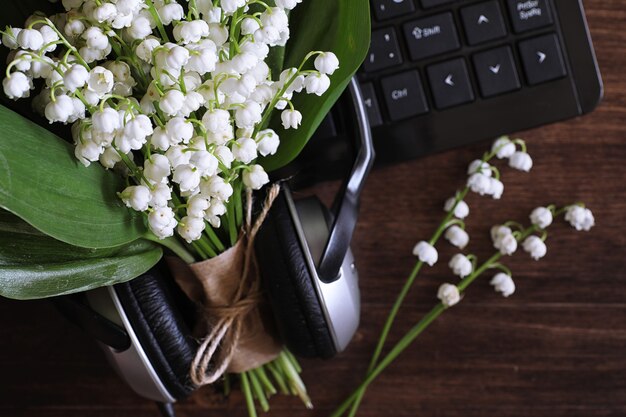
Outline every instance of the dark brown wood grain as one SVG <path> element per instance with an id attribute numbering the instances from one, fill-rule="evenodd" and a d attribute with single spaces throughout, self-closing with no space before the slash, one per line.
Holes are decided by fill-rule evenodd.
<path id="1" fill-rule="evenodd" d="M 595 112 L 582 118 L 519 134 L 527 141 L 536 165 L 529 174 L 503 169 L 505 192 L 501 202 L 470 196 L 471 215 L 468 221 L 472 251 L 483 258 L 491 252 L 487 229 L 494 223 L 511 219 L 525 220 L 534 206 L 584 200 L 596 215 L 597 225 L 590 233 L 577 233 L 561 223 L 551 228 L 546 258 L 537 263 L 521 253 L 505 262 L 513 269 L 518 290 L 509 300 L 496 295 L 484 279 L 471 287 L 462 303 L 446 313 L 370 387 L 359 416 L 413 416 L 427 417 L 626 416 L 626 88 L 626 0 L 591 0 L 584 2 L 606 88 L 604 101 Z M 415 260 L 410 253 L 415 241 L 428 237 L 442 216 L 442 202 L 463 183 L 467 162 L 480 155 L 488 144 L 481 144 L 374 171 L 363 197 L 361 218 L 353 245 L 361 277 L 363 311 L 361 328 L 347 352 L 330 361 L 304 360 L 304 375 L 316 408 L 306 412 L 295 398 L 273 398 L 271 416 L 326 417 L 361 380 L 387 312 Z M 92 416 L 144 417 L 157 415 L 153 404 L 136 396 L 117 378 L 94 343 L 66 321 L 46 301 L 20 302 L 0 299 L 0 416 L 73 417 Z M 395 340 L 435 303 L 436 286 L 452 279 L 445 262 L 455 251 L 442 243 L 440 264 L 424 270 L 390 339 Z M 247 416 L 240 393 L 225 400 L 208 387 L 177 406 L 178 416 Z M 334 183 L 316 188 L 323 197 L 330 198 Z"/>

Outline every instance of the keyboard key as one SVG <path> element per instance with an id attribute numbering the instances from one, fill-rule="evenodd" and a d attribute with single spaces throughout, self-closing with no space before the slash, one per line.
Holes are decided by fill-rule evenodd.
<path id="1" fill-rule="evenodd" d="M 474 45 L 503 37 L 507 34 L 502 14 L 498 2 L 495 0 L 474 5 L 461 9 L 461 16 L 469 44 Z"/>
<path id="2" fill-rule="evenodd" d="M 361 91 L 371 127 L 375 127 L 382 124 L 382 120 L 380 111 L 374 88 L 372 83 L 366 83 L 361 85 Z"/>
<path id="3" fill-rule="evenodd" d="M 424 58 L 433 56 L 460 48 L 459 41 L 452 14 L 448 12 L 412 21 L 404 25 L 404 30 L 409 48 L 410 55 L 412 60 L 418 60 Z"/>
<path id="4" fill-rule="evenodd" d="M 421 0 L 421 3 L 424 8 L 429 8 L 438 6 L 451 3 L 457 0 Z"/>
<path id="5" fill-rule="evenodd" d="M 427 72 L 434 98 L 436 109 L 443 109 L 474 101 L 474 94 L 470 82 L 467 67 L 463 58 L 456 59 L 433 65 L 427 67 Z"/>
<path id="6" fill-rule="evenodd" d="M 364 67 L 365 71 L 370 72 L 388 68 L 402 63 L 402 59 L 399 48 L 394 28 L 386 28 L 372 32 L 369 52 L 364 63 Z"/>
<path id="7" fill-rule="evenodd" d="M 383 20 L 395 17 L 414 12 L 415 8 L 414 7 L 413 0 L 372 0 L 372 10 L 373 8 L 377 20 Z"/>
<path id="8" fill-rule="evenodd" d="M 553 23 L 550 9 L 547 0 L 507 0 L 513 24 L 514 30 L 518 33 L 527 31 L 547 26 Z"/>
<path id="9" fill-rule="evenodd" d="M 474 66 L 482 96 L 489 97 L 519 89 L 521 87 L 512 52 L 510 47 L 506 46 L 475 54 L 473 57 Z"/>
<path id="10" fill-rule="evenodd" d="M 429 109 L 419 75 L 417 71 L 413 70 L 381 79 L 381 83 L 384 97 L 391 120 L 396 121 L 428 112 Z"/>
<path id="11" fill-rule="evenodd" d="M 557 37 L 553 34 L 550 34 L 520 42 L 519 47 L 521 57 L 524 68 L 529 84 L 533 85 L 563 77 L 566 75 L 566 68 Z"/>

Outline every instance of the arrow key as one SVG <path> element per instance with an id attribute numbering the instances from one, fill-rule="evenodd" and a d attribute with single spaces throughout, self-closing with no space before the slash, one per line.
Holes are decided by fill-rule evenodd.
<path id="1" fill-rule="evenodd" d="M 555 34 L 550 34 L 520 42 L 519 47 L 520 55 L 529 85 L 534 85 L 564 77 L 567 74 L 564 59 L 561 52 L 559 41 Z"/>
<path id="2" fill-rule="evenodd" d="M 469 45 L 474 45 L 504 37 L 507 33 L 504 23 L 503 16 L 498 1 L 493 0 L 462 8 L 461 11 L 461 17 Z"/>
<path id="3" fill-rule="evenodd" d="M 475 54 L 473 57 L 473 62 L 481 94 L 484 97 L 490 97 L 519 89 L 521 87 L 511 48 L 507 46 L 504 46 Z"/>
<path id="4" fill-rule="evenodd" d="M 457 58 L 452 60 L 429 66 L 426 70 L 433 95 L 436 109 L 443 109 L 459 105 L 470 102 L 474 100 L 474 94 L 470 82 L 468 70 L 465 61 L 461 58 Z"/>

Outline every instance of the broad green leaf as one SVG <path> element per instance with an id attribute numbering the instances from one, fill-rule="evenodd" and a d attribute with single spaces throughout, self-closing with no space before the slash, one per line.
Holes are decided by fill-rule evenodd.
<path id="1" fill-rule="evenodd" d="M 362 63 L 369 48 L 370 30 L 369 0 L 305 0 L 294 9 L 290 18 L 291 35 L 285 51 L 285 68 L 298 67 L 308 52 L 317 50 L 334 52 L 340 60 L 340 67 L 331 77 L 331 87 L 322 97 L 302 93 L 295 95 L 293 102 L 295 108 L 303 114 L 302 124 L 299 129 L 283 130 L 280 121 L 280 112 L 275 112 L 271 125 L 281 137 L 281 144 L 276 154 L 262 159 L 260 163 L 270 172 L 287 164 L 297 156 L 347 86 L 350 79 Z M 312 68 L 312 64 L 306 68 Z"/>
<path id="2" fill-rule="evenodd" d="M 0 203 L 1 207 L 17 215 L 44 233 L 69 244 L 89 248 L 101 248 L 118 246 L 137 240 L 146 230 L 140 215 L 131 212 L 122 203 L 115 193 L 124 189 L 124 182 L 117 174 L 105 171 L 98 163 L 86 168 L 76 160 L 73 154 L 73 146 L 45 129 L 0 105 Z"/>
<path id="3" fill-rule="evenodd" d="M 46 236 L 18 218 L 6 212 L 0 212 L 0 296 L 16 299 L 36 299 L 83 291 L 107 285 L 111 285 L 132 279 L 148 270 L 161 259 L 162 249 L 156 244 L 141 239 L 121 247 L 101 249 L 91 249 L 75 247 Z"/>

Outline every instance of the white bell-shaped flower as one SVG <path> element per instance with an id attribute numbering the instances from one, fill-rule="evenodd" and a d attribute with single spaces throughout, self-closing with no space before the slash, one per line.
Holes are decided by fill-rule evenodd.
<path id="1" fill-rule="evenodd" d="M 271 129 L 266 129 L 259 132 L 257 142 L 258 152 L 263 156 L 272 155 L 276 153 L 280 142 L 279 136 Z"/>
<path id="2" fill-rule="evenodd" d="M 164 25 L 170 25 L 174 21 L 180 21 L 184 19 L 184 11 L 182 6 L 174 1 L 173 1 L 168 4 L 165 4 L 158 9 L 158 13 L 161 20 Z"/>
<path id="3" fill-rule="evenodd" d="M 495 199 L 500 199 L 502 195 L 504 190 L 504 186 L 502 182 L 498 179 L 497 179 L 493 177 L 489 178 L 489 189 L 490 187 L 489 194 Z"/>
<path id="4" fill-rule="evenodd" d="M 214 199 L 225 202 L 231 197 L 234 191 L 232 186 L 222 178 L 218 176 L 214 176 L 207 180 L 203 180 L 200 185 L 200 193 L 206 197 L 211 198 L 211 204 L 214 216 L 216 215 Z"/>
<path id="5" fill-rule="evenodd" d="M 185 152 L 185 147 L 179 145 L 176 145 L 169 147 L 165 154 L 169 161 L 172 168 L 176 168 L 180 165 L 188 164 L 191 156 L 191 152 Z"/>
<path id="6" fill-rule="evenodd" d="M 413 255 L 418 257 L 420 261 L 432 266 L 437 262 L 438 258 L 438 253 L 436 249 L 429 243 L 425 241 L 421 241 L 417 243 L 413 249 Z"/>
<path id="7" fill-rule="evenodd" d="M 89 78 L 89 71 L 82 65 L 78 64 L 74 64 L 64 73 L 63 78 L 63 83 L 66 89 L 70 92 L 74 92 L 76 89 L 81 88 L 86 84 Z"/>
<path id="8" fill-rule="evenodd" d="M 126 34 L 132 39 L 136 40 L 145 38 L 152 34 L 152 25 L 149 17 L 144 15 L 140 15 L 133 18 L 131 26 L 126 29 Z"/>
<path id="9" fill-rule="evenodd" d="M 92 118 L 92 125 L 94 130 L 98 132 L 107 133 L 112 133 L 119 129 L 120 125 L 120 119 L 117 111 L 111 108 L 104 108 L 93 113 Z"/>
<path id="10" fill-rule="evenodd" d="M 13 72 L 10 76 L 5 78 L 3 81 L 3 86 L 4 92 L 7 97 L 11 99 L 16 99 L 29 97 L 31 88 L 33 88 L 33 83 L 31 79 L 22 72 Z"/>
<path id="11" fill-rule="evenodd" d="M 461 249 L 465 248 L 469 242 L 469 236 L 467 232 L 457 225 L 453 225 L 446 230 L 444 237 L 453 245 Z"/>
<path id="12" fill-rule="evenodd" d="M 246 171 L 245 169 L 242 175 L 243 177 L 243 182 L 245 186 L 253 190 L 257 190 L 269 182 L 269 178 L 262 166 L 256 164 L 251 166 Z"/>
<path id="13" fill-rule="evenodd" d="M 445 201 L 444 208 L 445 212 L 450 212 L 454 207 L 454 216 L 457 218 L 462 219 L 466 218 L 469 214 L 470 209 L 466 202 L 462 200 L 457 203 L 455 208 L 456 197 L 452 197 Z"/>
<path id="14" fill-rule="evenodd" d="M 211 153 L 205 150 L 201 150 L 193 153 L 190 159 L 190 164 L 196 168 L 200 173 L 201 176 L 213 176 L 217 174 L 218 166 L 219 162 L 217 158 Z"/>
<path id="15" fill-rule="evenodd" d="M 234 156 L 232 152 L 228 147 L 223 145 L 219 145 L 214 149 L 214 154 L 224 166 L 228 169 L 230 169 L 233 161 L 234 161 Z"/>
<path id="16" fill-rule="evenodd" d="M 22 49 L 37 51 L 44 45 L 44 40 L 42 34 L 38 30 L 34 29 L 22 29 L 17 36 L 17 42 Z"/>
<path id="17" fill-rule="evenodd" d="M 287 129 L 291 128 L 296 129 L 298 128 L 302 121 L 302 114 L 297 110 L 286 109 L 281 114 L 281 120 L 284 128 Z"/>
<path id="18" fill-rule="evenodd" d="M 88 48 L 101 51 L 106 49 L 110 46 L 108 37 L 104 33 L 101 28 L 95 26 L 91 26 L 83 32 L 81 36 L 86 42 Z"/>
<path id="19" fill-rule="evenodd" d="M 450 259 L 448 266 L 452 269 L 453 273 L 461 278 L 463 278 L 469 275 L 473 272 L 473 265 L 469 258 L 462 254 L 456 254 Z"/>
<path id="20" fill-rule="evenodd" d="M 317 70 L 323 74 L 332 75 L 339 67 L 339 61 L 337 57 L 334 53 L 330 52 L 325 52 L 318 55 L 314 61 L 314 65 Z"/>
<path id="21" fill-rule="evenodd" d="M 203 218 L 206 210 L 211 206 L 209 200 L 200 194 L 198 194 L 189 198 L 187 202 L 187 216 L 194 217 Z"/>
<path id="22" fill-rule="evenodd" d="M 166 156 L 159 154 L 152 154 L 149 159 L 146 159 L 144 163 L 144 176 L 149 180 L 154 183 L 160 183 L 164 179 L 169 176 L 170 172 L 170 165 L 169 161 Z"/>
<path id="23" fill-rule="evenodd" d="M 155 49 L 161 45 L 160 41 L 156 38 L 152 37 L 148 37 L 150 38 L 145 39 L 140 43 L 138 45 L 135 49 L 135 54 L 143 61 L 147 63 L 152 63 L 152 53 Z"/>
<path id="24" fill-rule="evenodd" d="M 167 122 L 165 130 L 172 144 L 178 144 L 182 142 L 187 144 L 194 135 L 194 129 L 193 124 L 186 119 L 182 117 L 174 117 Z"/>
<path id="25" fill-rule="evenodd" d="M 497 158 L 502 159 L 506 158 L 510 158 L 516 151 L 516 147 L 514 143 L 506 136 L 502 136 L 496 140 L 492 146 L 492 152 L 495 152 Z"/>
<path id="26" fill-rule="evenodd" d="M 438 289 L 437 297 L 442 303 L 446 308 L 450 307 L 458 303 L 461 299 L 458 287 L 452 284 L 446 283 L 442 283 Z"/>
<path id="27" fill-rule="evenodd" d="M 262 120 L 262 109 L 260 105 L 256 102 L 248 101 L 241 106 L 236 109 L 235 114 L 235 122 L 238 127 L 243 128 L 251 128 L 253 127 Z"/>
<path id="28" fill-rule="evenodd" d="M 158 238 L 162 239 L 173 236 L 175 228 L 177 224 L 173 210 L 167 206 L 159 206 L 148 214 L 148 222 L 151 230 Z"/>
<path id="29" fill-rule="evenodd" d="M 127 207 L 132 208 L 137 211 L 145 211 L 148 209 L 149 203 L 151 199 L 150 189 L 148 187 L 141 185 L 131 186 L 128 187 L 120 193 L 120 197 Z"/>
<path id="30" fill-rule="evenodd" d="M 504 297 L 508 297 L 514 293 L 516 288 L 513 280 L 511 276 L 502 272 L 495 275 L 490 281 L 490 285 L 494 286 L 495 291 L 501 293 Z"/>
<path id="31" fill-rule="evenodd" d="M 166 115 L 171 116 L 176 116 L 182 108 L 184 104 L 185 96 L 180 90 L 173 89 L 166 92 L 160 100 L 159 104 L 160 108 Z"/>
<path id="32" fill-rule="evenodd" d="M 470 176 L 467 182 L 467 186 L 474 192 L 480 195 L 488 195 L 492 193 L 492 184 L 490 180 L 491 178 L 485 174 L 479 173 L 475 173 Z"/>
<path id="33" fill-rule="evenodd" d="M 192 166 L 188 164 L 184 164 L 182 165 L 178 165 L 174 170 L 174 174 L 172 178 L 173 181 L 178 184 L 181 191 L 190 191 L 196 189 L 200 185 L 200 181 L 201 177 L 199 171 Z"/>
<path id="34" fill-rule="evenodd" d="M 163 207 L 167 206 L 172 197 L 171 193 L 171 189 L 167 183 L 159 183 L 154 185 L 151 191 L 151 199 L 149 203 L 151 207 Z"/>
<path id="35" fill-rule="evenodd" d="M 520 151 L 517 151 L 510 156 L 509 162 L 509 166 L 515 169 L 526 172 L 530 171 L 533 165 L 532 159 L 528 153 Z"/>
<path id="36" fill-rule="evenodd" d="M 87 85 L 90 90 L 96 93 L 100 98 L 107 94 L 110 93 L 114 85 L 114 77 L 112 72 L 101 66 L 97 66 L 90 71 L 88 80 L 87 81 Z"/>
<path id="37" fill-rule="evenodd" d="M 330 78 L 325 74 L 318 74 L 314 73 L 307 76 L 304 81 L 304 85 L 308 94 L 314 94 L 318 96 L 322 95 L 327 91 L 330 86 Z"/>
<path id="38" fill-rule="evenodd" d="M 67 123 L 70 118 L 74 112 L 74 105 L 71 98 L 66 95 L 58 95 L 55 99 L 48 104 L 45 109 L 45 115 L 50 123 L 58 122 L 63 123 Z"/>
<path id="39" fill-rule="evenodd" d="M 553 214 L 548 208 L 544 207 L 537 207 L 532 211 L 530 215 L 530 219 L 531 223 L 537 226 L 542 229 L 544 229 L 551 225 L 553 221 Z"/>
<path id="40" fill-rule="evenodd" d="M 530 254 L 533 259 L 538 260 L 546 255 L 547 251 L 547 248 L 543 240 L 537 236 L 530 236 L 524 240 L 523 245 L 524 250 Z"/>
<path id="41" fill-rule="evenodd" d="M 491 177 L 492 171 L 490 164 L 486 162 L 479 159 L 476 159 L 470 163 L 468 167 L 467 174 L 470 175 L 480 173 L 488 177 Z"/>
<path id="42" fill-rule="evenodd" d="M 595 219 L 592 212 L 588 209 L 577 205 L 574 205 L 567 208 L 565 216 L 565 220 L 569 222 L 576 230 L 581 231 L 589 231 L 595 224 Z"/>
<path id="43" fill-rule="evenodd" d="M 235 159 L 245 164 L 248 164 L 257 158 L 257 144 L 253 139 L 249 138 L 240 138 L 233 144 L 232 148 L 232 152 Z"/>

